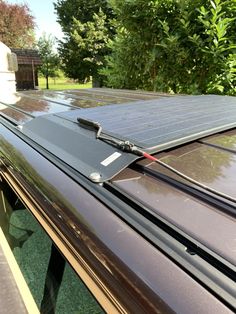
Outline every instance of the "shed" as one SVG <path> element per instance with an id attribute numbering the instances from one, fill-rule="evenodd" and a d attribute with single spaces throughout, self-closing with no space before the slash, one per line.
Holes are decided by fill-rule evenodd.
<path id="1" fill-rule="evenodd" d="M 17 55 L 18 66 L 18 70 L 16 73 L 16 85 L 18 90 L 34 89 L 37 88 L 38 84 L 38 68 L 42 63 L 39 54 L 37 50 L 29 49 L 19 49 L 14 48 L 10 49 Z"/>

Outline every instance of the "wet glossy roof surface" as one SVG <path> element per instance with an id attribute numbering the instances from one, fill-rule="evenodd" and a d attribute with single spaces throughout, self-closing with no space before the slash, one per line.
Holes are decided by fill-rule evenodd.
<path id="1" fill-rule="evenodd" d="M 16 123 L 23 124 L 35 117 L 47 114 L 70 111 L 76 109 L 88 108 L 107 105 L 108 104 L 119 104 L 141 100 L 155 99 L 166 96 L 165 94 L 161 94 L 149 92 L 142 93 L 138 91 L 128 91 L 105 89 L 83 89 L 79 90 L 53 91 L 48 90 L 38 91 L 35 90 L 31 91 L 26 91 L 13 94 L 6 97 L 0 96 L 0 114 L 3 113 L 11 118 L 16 120 Z"/>

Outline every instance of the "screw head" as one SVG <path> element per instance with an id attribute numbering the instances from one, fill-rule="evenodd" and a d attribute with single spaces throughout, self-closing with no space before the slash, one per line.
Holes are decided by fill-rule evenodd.
<path id="1" fill-rule="evenodd" d="M 100 182 L 101 176 L 99 173 L 95 172 L 94 172 L 89 175 L 89 179 L 94 182 Z"/>
<path id="2" fill-rule="evenodd" d="M 20 131 L 21 130 L 23 129 L 23 125 L 17 125 L 17 127 Z"/>

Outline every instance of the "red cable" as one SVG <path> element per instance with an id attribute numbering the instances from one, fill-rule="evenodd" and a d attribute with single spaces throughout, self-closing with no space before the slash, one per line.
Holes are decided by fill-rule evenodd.
<path id="1" fill-rule="evenodd" d="M 157 161 L 158 159 L 151 155 L 145 152 L 143 152 L 143 156 L 148 159 L 153 161 Z"/>

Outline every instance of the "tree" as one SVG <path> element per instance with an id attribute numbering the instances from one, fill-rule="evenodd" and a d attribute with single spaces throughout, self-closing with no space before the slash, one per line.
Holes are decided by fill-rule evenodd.
<path id="1" fill-rule="evenodd" d="M 178 93 L 215 93 L 234 94 L 236 81 L 236 53 L 235 39 L 236 25 L 235 20 L 236 2 L 224 0 L 187 0 L 109 0 L 117 17 L 117 34 L 114 40 L 109 44 L 112 52 L 106 59 L 107 63 L 100 73 L 107 77 L 107 84 L 113 87 L 128 88 L 141 88 Z"/>
<path id="2" fill-rule="evenodd" d="M 114 36 L 114 29 L 112 23 L 113 14 L 106 1 L 102 0 L 59 0 L 54 4 L 58 17 L 58 21 L 60 24 L 65 35 L 64 40 L 59 42 L 59 53 L 61 57 L 64 71 L 68 77 L 79 80 L 81 82 L 88 80 L 93 76 L 93 81 L 97 80 L 100 85 L 103 78 L 98 73 L 100 68 L 104 65 L 104 56 L 109 53 L 109 49 L 107 46 L 108 40 Z"/>
<path id="3" fill-rule="evenodd" d="M 55 39 L 53 36 L 49 35 L 48 36 L 44 33 L 39 39 L 37 45 L 39 52 L 40 58 L 41 56 L 42 65 L 39 70 L 44 76 L 46 80 L 46 88 L 49 89 L 49 85 L 48 81 L 49 77 L 55 77 L 56 73 L 56 72 L 59 68 L 60 64 L 60 60 L 57 54 L 54 50 Z"/>
<path id="4" fill-rule="evenodd" d="M 31 14 L 30 10 L 27 4 L 10 4 L 4 1 L 0 1 L 0 40 L 5 44 L 10 47 L 15 48 L 31 48 L 35 45 L 34 29 L 35 25 L 34 18 Z"/>

